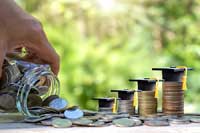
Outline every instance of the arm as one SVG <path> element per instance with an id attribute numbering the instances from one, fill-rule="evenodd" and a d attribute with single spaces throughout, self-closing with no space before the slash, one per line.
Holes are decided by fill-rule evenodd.
<path id="1" fill-rule="evenodd" d="M 27 56 L 23 58 L 23 60 L 30 61 L 36 63 L 48 64 L 51 66 L 52 70 L 55 74 L 58 74 L 59 68 L 59 57 L 55 51 L 51 46 L 43 30 L 42 26 L 38 20 L 37 20 L 32 16 L 28 14 L 19 7 L 14 1 L 15 0 L 0 0 L 0 76 L 1 74 L 3 61 L 5 57 L 11 53 L 13 53 L 16 51 L 20 51 L 24 46 L 28 52 Z"/>

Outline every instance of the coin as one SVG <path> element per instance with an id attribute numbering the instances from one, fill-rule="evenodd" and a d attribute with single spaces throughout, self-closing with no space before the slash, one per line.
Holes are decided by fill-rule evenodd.
<path id="1" fill-rule="evenodd" d="M 133 120 L 135 124 L 135 126 L 141 126 L 143 124 L 141 120 L 139 119 L 135 119 L 131 118 L 131 120 Z"/>
<path id="2" fill-rule="evenodd" d="M 49 120 L 42 120 L 41 123 L 42 125 L 47 126 L 52 126 L 52 119 L 47 119 Z"/>
<path id="3" fill-rule="evenodd" d="M 56 118 L 52 120 L 52 126 L 58 128 L 67 128 L 72 126 L 72 122 L 71 121 L 67 119 Z"/>
<path id="4" fill-rule="evenodd" d="M 59 96 L 57 95 L 52 95 L 48 97 L 43 101 L 42 105 L 44 106 L 48 106 L 50 102 L 54 99 L 59 98 Z"/>
<path id="5" fill-rule="evenodd" d="M 87 126 L 91 124 L 92 122 L 93 124 L 93 121 L 86 118 L 79 118 L 81 119 L 77 119 L 72 121 L 73 125 L 83 126 Z"/>
<path id="6" fill-rule="evenodd" d="M 84 116 L 92 116 L 98 114 L 100 112 L 88 110 L 83 110 L 84 114 Z"/>
<path id="7" fill-rule="evenodd" d="M 42 106 L 42 101 L 41 97 L 35 94 L 30 94 L 28 97 L 27 101 L 28 103 L 27 102 L 28 107 L 41 106 Z"/>
<path id="8" fill-rule="evenodd" d="M 171 119 L 169 120 L 170 124 L 189 124 L 190 122 L 190 120 L 188 119 Z"/>
<path id="9" fill-rule="evenodd" d="M 71 109 L 70 111 L 69 109 L 64 111 L 64 116 L 69 119 L 78 119 L 84 116 L 82 115 L 84 114 L 83 111 L 77 108 L 73 110 Z"/>
<path id="10" fill-rule="evenodd" d="M 190 121 L 193 123 L 200 123 L 200 118 L 190 118 Z"/>
<path id="11" fill-rule="evenodd" d="M 135 126 L 135 122 L 132 120 L 128 118 L 123 118 L 119 119 L 112 120 L 114 121 L 112 122 L 115 126 L 122 127 L 131 127 Z"/>
<path id="12" fill-rule="evenodd" d="M 53 99 L 49 104 L 49 107 L 53 108 L 57 110 L 60 110 L 67 107 L 68 103 L 65 99 L 59 98 L 55 98 L 57 99 Z"/>
<path id="13" fill-rule="evenodd" d="M 11 110 L 15 109 L 15 103 L 16 101 L 14 96 L 10 94 L 6 93 L 2 93 L 4 94 L 0 94 L 0 108 L 7 110 Z"/>
<path id="14" fill-rule="evenodd" d="M 147 120 L 149 121 L 145 121 L 144 124 L 144 125 L 151 126 L 169 126 L 169 122 L 160 120 Z"/>
<path id="15" fill-rule="evenodd" d="M 94 122 L 90 124 L 89 125 L 89 126 L 94 127 L 102 127 L 107 125 L 102 121 L 97 121 L 95 122 Z"/>

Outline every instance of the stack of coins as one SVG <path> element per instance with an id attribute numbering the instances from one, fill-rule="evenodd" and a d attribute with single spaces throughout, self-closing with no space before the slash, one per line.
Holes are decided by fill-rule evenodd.
<path id="1" fill-rule="evenodd" d="M 133 104 L 134 96 L 134 92 L 136 91 L 132 90 L 125 89 L 123 90 L 111 90 L 111 92 L 117 92 L 118 94 L 118 113 L 126 113 L 131 115 L 135 114 L 135 108 Z"/>
<path id="2" fill-rule="evenodd" d="M 155 91 L 140 91 L 142 92 L 138 92 L 138 100 L 139 104 L 138 106 L 139 112 L 139 116 L 147 117 L 150 116 L 155 115 L 157 112 L 157 98 L 155 98 Z"/>
<path id="3" fill-rule="evenodd" d="M 167 115 L 176 115 L 180 116 L 184 114 L 184 91 L 182 89 L 182 82 L 164 82 L 163 85 L 163 102 L 162 100 L 163 113 Z"/>
<path id="4" fill-rule="evenodd" d="M 133 100 L 118 100 L 118 112 L 121 113 L 127 113 L 131 115 L 135 114 L 135 109 L 133 105 Z"/>

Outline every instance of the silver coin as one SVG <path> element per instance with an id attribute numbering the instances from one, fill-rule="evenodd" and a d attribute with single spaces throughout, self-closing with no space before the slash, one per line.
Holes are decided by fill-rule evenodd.
<path id="1" fill-rule="evenodd" d="M 102 127 L 107 125 L 103 122 L 101 121 L 97 121 L 95 122 L 94 122 L 90 124 L 89 125 L 89 126 L 94 127 Z"/>
<path id="2" fill-rule="evenodd" d="M 78 119 L 82 117 L 83 117 L 84 114 L 83 111 L 77 108 L 78 109 L 73 110 L 69 109 L 70 110 L 65 110 L 64 112 L 64 116 L 69 119 Z"/>
<path id="3" fill-rule="evenodd" d="M 169 122 L 168 121 L 156 120 L 147 120 L 149 121 L 145 121 L 144 124 L 144 125 L 151 126 L 169 126 Z"/>
<path id="4" fill-rule="evenodd" d="M 72 122 L 71 121 L 67 119 L 56 118 L 52 120 L 52 126 L 58 128 L 67 128 L 72 126 Z"/>
<path id="5" fill-rule="evenodd" d="M 119 119 L 112 120 L 114 121 L 112 122 L 115 126 L 122 127 L 131 127 L 135 126 L 135 122 L 132 120 L 128 118 L 123 118 Z"/>
<path id="6" fill-rule="evenodd" d="M 190 118 L 190 121 L 193 123 L 200 123 L 200 118 Z"/>
<path id="7" fill-rule="evenodd" d="M 180 118 L 178 119 L 171 119 L 169 120 L 170 124 L 190 124 L 190 120 L 185 118 Z"/>
<path id="8" fill-rule="evenodd" d="M 79 118 L 81 119 L 77 119 L 72 121 L 73 125 L 84 126 L 89 126 L 92 122 L 93 124 L 93 121 L 85 118 Z"/>
<path id="9" fill-rule="evenodd" d="M 47 126 L 52 126 L 52 119 L 48 119 L 50 120 L 42 120 L 41 123 L 42 125 Z"/>
<path id="10" fill-rule="evenodd" d="M 55 98 L 57 99 L 53 99 L 49 104 L 49 107 L 53 108 L 57 110 L 61 110 L 67 107 L 68 103 L 65 99 L 59 98 Z"/>

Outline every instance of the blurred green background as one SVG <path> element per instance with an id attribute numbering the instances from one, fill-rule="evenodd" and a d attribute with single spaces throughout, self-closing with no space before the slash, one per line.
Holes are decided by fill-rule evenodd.
<path id="1" fill-rule="evenodd" d="M 59 76 L 61 83 L 61 96 L 66 98 L 73 105 L 79 105 L 83 108 L 91 109 L 95 109 L 97 103 L 90 99 L 97 96 L 115 96 L 110 93 L 110 89 L 120 89 L 124 88 L 135 89 L 137 84 L 127 82 L 129 78 L 156 77 L 161 77 L 160 72 L 155 72 L 151 71 L 151 67 L 173 66 L 182 65 L 195 68 L 195 70 L 188 73 L 188 89 L 186 93 L 186 112 L 197 112 L 200 108 L 199 101 L 200 103 L 200 60 L 200 7 L 200 1 L 196 0 L 106 0 L 17 0 L 18 4 L 41 21 L 49 39 L 53 46 L 59 54 L 61 58 L 61 70 Z"/>

